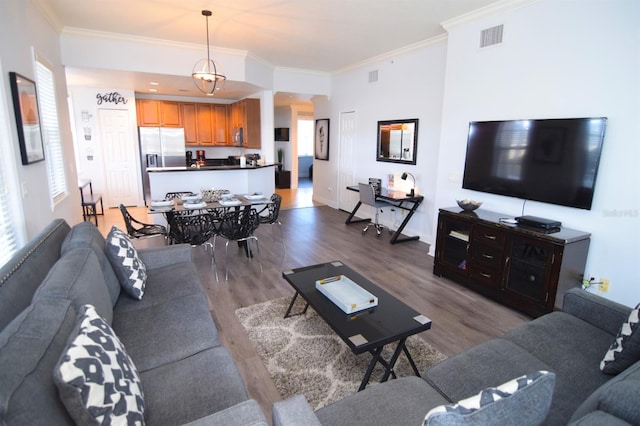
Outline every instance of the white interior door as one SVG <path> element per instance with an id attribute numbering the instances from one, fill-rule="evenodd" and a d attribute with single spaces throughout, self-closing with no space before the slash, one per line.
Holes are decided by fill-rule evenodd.
<path id="1" fill-rule="evenodd" d="M 354 207 L 358 200 L 358 195 L 356 192 L 347 190 L 347 186 L 355 185 L 355 181 L 354 176 L 355 172 L 354 167 L 353 148 L 356 131 L 356 126 L 357 116 L 355 111 L 343 112 L 340 115 L 340 146 L 339 150 L 340 154 L 340 158 L 338 176 L 338 208 L 350 212 Z"/>
<path id="2" fill-rule="evenodd" d="M 129 205 L 137 205 L 140 199 L 139 190 L 139 179 L 137 169 L 137 146 L 132 134 L 129 122 L 129 110 L 99 109 L 98 114 L 100 125 L 105 174 L 105 190 L 102 197 L 106 207 L 116 207 L 120 204 Z"/>

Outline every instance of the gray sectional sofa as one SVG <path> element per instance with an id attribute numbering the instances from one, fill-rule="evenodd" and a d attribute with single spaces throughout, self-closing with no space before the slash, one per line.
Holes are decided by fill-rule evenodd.
<path id="1" fill-rule="evenodd" d="M 209 311 L 206 295 L 191 259 L 191 249 L 187 244 L 140 250 L 140 258 L 146 267 L 147 280 L 142 300 L 136 300 L 124 292 L 105 252 L 105 239 L 91 222 L 80 223 L 72 228 L 63 220 L 55 220 L 0 270 L 0 425 L 73 424 L 68 407 L 63 403 L 53 378 L 53 372 L 76 325 L 78 315 L 86 304 L 93 305 L 98 314 L 108 323 L 124 346 L 138 373 L 144 394 L 144 421 L 150 425 L 202 424 L 239 425 L 263 425 L 268 423 L 258 404 L 248 397 L 245 386 L 230 354 L 219 342 L 216 328 Z"/>
<path id="2" fill-rule="evenodd" d="M 394 425 L 421 425 L 428 411 L 437 406 L 448 405 L 480 393 L 484 389 L 498 386 L 519 376 L 542 370 L 555 373 L 555 388 L 542 390 L 551 401 L 550 408 L 530 423 L 526 417 L 543 403 L 525 404 L 531 398 L 507 401 L 500 409 L 508 411 L 506 419 L 499 420 L 488 407 L 462 415 L 455 413 L 441 421 L 434 421 L 427 424 L 467 425 L 482 424 L 614 425 L 640 425 L 640 328 L 629 338 L 625 338 L 625 351 L 630 358 L 620 373 L 611 375 L 603 373 L 599 366 L 625 322 L 637 315 L 632 309 L 579 289 L 573 289 L 565 295 L 563 310 L 545 315 L 526 324 L 501 337 L 476 346 L 442 362 L 423 373 L 421 378 L 407 377 L 375 385 L 314 412 L 302 395 L 275 404 L 273 410 L 273 425 L 353 425 L 357 424 Z"/>

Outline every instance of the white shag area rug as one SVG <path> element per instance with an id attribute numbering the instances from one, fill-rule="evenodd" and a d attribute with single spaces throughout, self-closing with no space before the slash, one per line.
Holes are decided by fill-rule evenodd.
<path id="1" fill-rule="evenodd" d="M 310 307 L 305 315 L 282 318 L 292 298 L 285 297 L 263 303 L 237 309 L 235 313 L 248 334 L 277 388 L 284 399 L 297 394 L 303 394 L 315 410 L 356 392 L 363 378 L 371 358 L 369 352 L 355 356 L 348 347 Z M 406 345 L 420 372 L 445 359 L 444 355 L 432 347 L 420 337 L 414 335 L 407 339 Z M 414 374 L 403 352 L 399 358 L 394 369 L 397 377 L 408 376 Z M 379 363 L 374 370 L 368 386 L 376 385 L 382 376 L 383 368 Z M 390 359 L 396 344 L 385 346 L 383 358 Z M 298 298 L 292 312 L 300 312 L 305 304 L 302 298 Z"/>

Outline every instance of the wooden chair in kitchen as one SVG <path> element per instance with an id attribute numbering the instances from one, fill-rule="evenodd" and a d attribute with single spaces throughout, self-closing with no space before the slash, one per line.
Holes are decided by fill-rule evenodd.
<path id="1" fill-rule="evenodd" d="M 85 221 L 89 218 L 94 217 L 96 226 L 98 225 L 98 215 L 104 215 L 104 211 L 102 197 L 99 193 L 93 193 L 92 184 L 91 180 L 82 180 L 78 182 L 81 198 L 81 204 L 83 211 L 83 220 Z M 98 212 L 97 208 L 98 202 L 100 205 L 100 211 Z"/>
<path id="2" fill-rule="evenodd" d="M 224 215 L 218 229 L 218 234 L 228 240 L 225 245 L 225 280 L 228 280 L 228 246 L 230 241 L 235 241 L 239 243 L 244 247 L 249 258 L 253 257 L 253 253 L 251 249 L 251 241 L 255 242 L 257 255 L 259 255 L 259 246 L 257 237 L 253 234 L 260 224 L 258 214 L 256 210 L 252 208 L 244 208 L 230 210 Z M 258 258 L 261 273 L 262 271 L 262 266 Z M 215 246 L 216 237 L 214 237 L 214 244 Z"/>
<path id="3" fill-rule="evenodd" d="M 128 236 L 138 239 L 160 235 L 166 238 L 167 236 L 167 228 L 161 225 L 144 223 L 134 218 L 123 204 L 119 204 L 119 208 L 123 216 Z"/>

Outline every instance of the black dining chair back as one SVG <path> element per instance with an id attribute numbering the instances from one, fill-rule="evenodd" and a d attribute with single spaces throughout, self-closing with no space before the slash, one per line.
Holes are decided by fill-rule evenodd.
<path id="1" fill-rule="evenodd" d="M 225 246 L 225 279 L 228 280 L 228 245 L 230 241 L 242 242 L 246 244 L 246 251 L 249 257 L 253 256 L 250 244 L 253 240 L 256 244 L 257 253 L 259 256 L 259 246 L 257 237 L 253 233 L 258 227 L 260 223 L 258 214 L 256 210 L 251 208 L 246 208 L 242 209 L 237 209 L 229 210 L 223 217 L 218 230 L 218 234 L 227 239 Z M 261 273 L 262 271 L 262 266 L 259 260 Z"/>
<path id="2" fill-rule="evenodd" d="M 204 245 L 213 237 L 217 229 L 216 223 L 214 217 L 209 213 L 203 213 L 193 214 L 189 211 L 174 213 L 170 224 L 170 231 L 169 238 L 176 244 L 186 243 L 195 246 Z"/>
<path id="3" fill-rule="evenodd" d="M 127 232 L 130 237 L 137 238 L 141 238 L 161 235 L 165 237 L 167 236 L 167 230 L 165 226 L 157 224 L 151 224 L 142 222 L 134 218 L 123 204 L 119 204 L 119 208 L 122 214 Z"/>
<path id="4" fill-rule="evenodd" d="M 261 224 L 275 224 L 282 225 L 279 219 L 279 213 L 281 205 L 282 200 L 282 196 L 274 192 L 271 197 L 271 203 L 268 204 L 259 212 L 260 214 L 259 220 Z"/>
<path id="5" fill-rule="evenodd" d="M 181 198 L 183 196 L 188 196 L 194 194 L 190 191 L 179 191 L 175 192 L 167 192 L 165 196 L 165 200 L 172 200 Z"/>
<path id="6" fill-rule="evenodd" d="M 172 244 L 189 244 L 192 246 L 203 246 L 205 250 L 209 247 L 211 248 L 211 264 L 216 276 L 216 281 L 218 278 L 214 254 L 214 244 L 211 240 L 216 235 L 218 227 L 215 217 L 210 213 L 194 213 L 190 211 L 182 211 L 180 212 L 175 212 L 171 216 L 169 227 L 169 239 Z"/>

